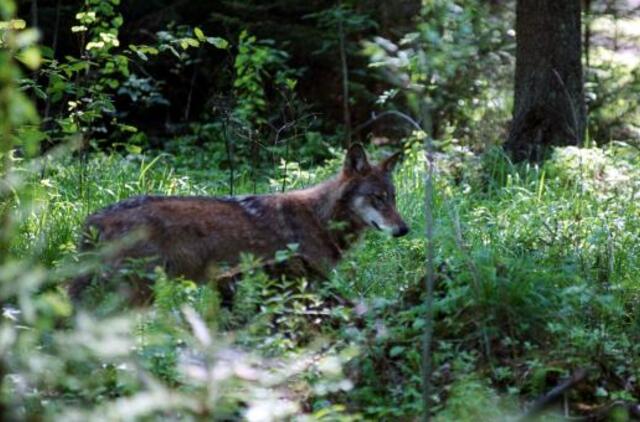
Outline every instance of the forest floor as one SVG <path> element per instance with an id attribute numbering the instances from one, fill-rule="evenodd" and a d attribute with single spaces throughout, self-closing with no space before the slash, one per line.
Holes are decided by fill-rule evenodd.
<path id="1" fill-rule="evenodd" d="M 82 258 L 75 248 L 84 217 L 107 204 L 141 193 L 172 195 L 227 194 L 226 175 L 210 169 L 200 155 L 91 155 L 86 162 L 67 158 L 52 161 L 39 177 L 30 181 L 35 200 L 23 221 L 15 247 L 18 255 L 39 257 L 51 273 L 51 287 L 44 293 L 45 303 L 63 310 L 62 326 L 74 324 L 92 334 L 90 320 L 98 318 L 101 336 L 94 334 L 78 344 L 78 350 L 85 350 L 92 338 L 91 353 L 120 344 L 134 345 L 120 355 L 96 357 L 96 365 L 76 368 L 78 378 L 89 369 L 94 387 L 87 388 L 82 381 L 49 380 L 48 394 L 33 394 L 28 404 L 56 415 L 72 403 L 84 402 L 82 412 L 117 412 L 125 402 L 149 393 L 149 386 L 134 380 L 144 373 L 173 395 L 196 391 L 208 398 L 191 380 L 205 367 L 235 367 L 234 387 L 218 391 L 216 400 L 228 403 L 229 415 L 258 401 L 261 393 L 278 402 L 284 400 L 319 419 L 344 419 L 356 415 L 368 420 L 415 417 L 421 413 L 420 386 L 421 337 L 426 321 L 423 299 L 425 267 L 423 157 L 418 147 L 408 151 L 406 160 L 396 174 L 399 210 L 413 230 L 409 236 L 397 240 L 370 232 L 334 272 L 329 282 L 320 286 L 301 281 L 269 281 L 258 272 L 241 283 L 232 310 L 221 308 L 213 290 L 182 280 L 170 280 L 157 272 L 156 298 L 150 309 L 124 328 L 114 318 L 128 313 L 111 293 L 102 291 L 91 316 L 72 316 L 64 297 L 65 268 Z M 582 382 L 564 393 L 564 415 L 592 415 L 604 412 L 629 412 L 640 393 L 640 315 L 637 304 L 640 297 L 640 215 L 637 198 L 640 178 L 640 154 L 637 149 L 621 144 L 604 149 L 560 148 L 544 166 L 514 167 L 499 151 L 480 157 L 460 151 L 439 157 L 434 208 L 437 273 L 434 352 L 435 412 L 440 420 L 502 420 L 518 416 L 530 403 L 578 371 L 586 373 Z M 327 177 L 339 168 L 340 157 L 311 172 L 293 168 L 288 188 L 300 187 Z M 238 194 L 254 189 L 246 175 L 239 176 Z M 259 185 L 259 192 L 275 191 L 282 185 L 278 181 Z M 47 335 L 75 344 L 61 329 Z M 202 324 L 218 328 L 207 335 Z M 336 296 L 357 305 L 336 302 Z M 216 354 L 205 350 L 214 342 Z"/>

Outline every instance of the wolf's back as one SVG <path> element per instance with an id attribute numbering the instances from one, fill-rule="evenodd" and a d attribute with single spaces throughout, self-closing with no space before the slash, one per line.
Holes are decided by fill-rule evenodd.
<path id="1" fill-rule="evenodd" d="M 143 205 L 160 199 L 160 197 L 145 196 L 137 196 L 108 206 L 92 214 L 86 218 L 80 237 L 79 246 L 79 251 L 83 253 L 87 253 L 95 250 L 97 245 L 101 242 L 112 240 L 117 236 L 116 229 L 118 227 L 121 235 L 126 234 L 127 226 L 131 226 L 135 225 L 133 220 L 139 220 L 139 218 L 132 218 L 129 224 L 123 224 L 129 218 L 136 214 L 142 207 Z M 70 299 L 75 303 L 79 302 L 83 294 L 92 283 L 95 274 L 91 271 L 76 277 L 68 284 L 67 289 Z"/>
<path id="2" fill-rule="evenodd" d="M 155 263 L 163 266 L 167 272 L 185 276 L 198 281 L 204 279 L 210 262 L 224 262 L 234 265 L 242 251 L 252 252 L 262 256 L 266 251 L 255 246 L 281 242 L 269 242 L 264 236 L 275 236 L 274 227 L 261 221 L 262 214 L 267 212 L 267 207 L 260 197 L 221 198 L 217 197 L 181 197 L 139 196 L 125 200 L 102 209 L 87 217 L 80 242 L 80 250 L 84 252 L 95 250 L 97 244 L 109 244 L 118 245 L 106 261 L 117 268 L 123 258 L 137 258 L 158 257 Z M 68 290 L 71 297 L 77 301 L 92 281 L 92 275 L 81 275 L 71 282 Z M 278 246 L 282 250 L 286 243 Z M 253 246 L 251 242 L 259 238 Z"/>

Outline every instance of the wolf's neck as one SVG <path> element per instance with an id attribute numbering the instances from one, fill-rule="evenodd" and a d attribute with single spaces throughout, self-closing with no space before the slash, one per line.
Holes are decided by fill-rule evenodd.
<path id="1" fill-rule="evenodd" d="M 341 188 L 341 184 L 337 178 L 335 178 L 323 182 L 314 186 L 292 193 L 300 198 L 323 226 L 327 227 L 336 216 L 342 206 L 340 199 L 342 195 Z"/>
<path id="2" fill-rule="evenodd" d="M 319 224 L 326 229 L 329 236 L 340 249 L 346 249 L 356 240 L 364 228 L 360 222 L 354 220 L 349 211 L 348 205 L 343 199 L 345 187 L 339 176 L 314 186 L 297 192 L 300 198 L 304 201 L 306 206 L 315 216 Z"/>
<path id="3" fill-rule="evenodd" d="M 309 203 L 311 211 L 313 212 L 320 223 L 326 227 L 331 223 L 331 220 L 335 219 L 337 213 L 342 206 L 341 200 L 342 194 L 340 183 L 337 179 L 331 179 L 309 188 Z"/>

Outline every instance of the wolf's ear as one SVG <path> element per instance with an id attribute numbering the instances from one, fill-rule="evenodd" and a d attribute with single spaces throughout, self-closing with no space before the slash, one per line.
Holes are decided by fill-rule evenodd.
<path id="1" fill-rule="evenodd" d="M 344 167 L 344 172 L 351 175 L 358 174 L 364 174 L 370 171 L 371 169 L 366 153 L 362 145 L 358 143 L 354 143 L 348 150 L 345 158 Z"/>
<path id="2" fill-rule="evenodd" d="M 379 165 L 380 169 L 386 173 L 392 173 L 397 165 L 400 161 L 402 157 L 402 153 L 401 152 L 397 152 L 383 160 Z"/>

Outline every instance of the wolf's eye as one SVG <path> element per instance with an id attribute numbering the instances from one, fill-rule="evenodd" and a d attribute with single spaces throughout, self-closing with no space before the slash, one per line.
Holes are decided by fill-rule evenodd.
<path id="1" fill-rule="evenodd" d="M 373 194 L 372 196 L 371 194 L 372 201 L 375 206 L 380 206 L 384 205 L 385 199 L 385 198 L 383 195 L 379 194 Z"/>

